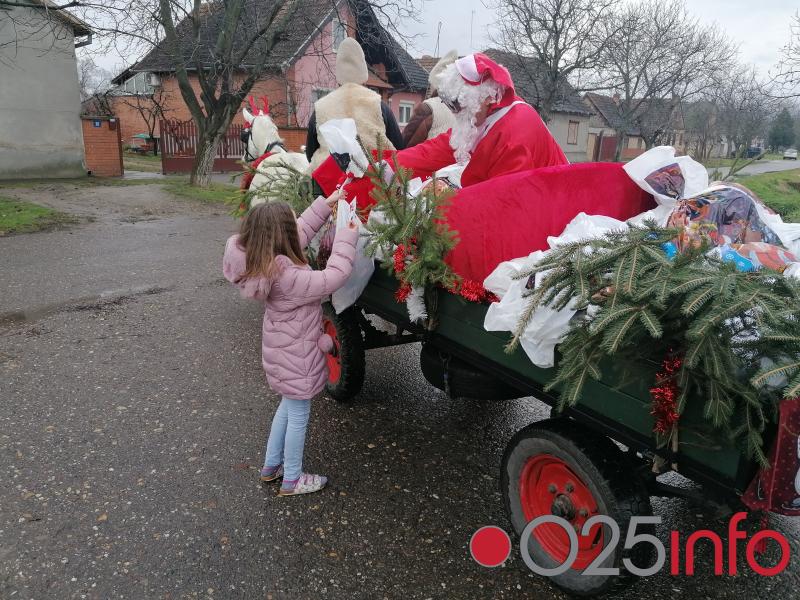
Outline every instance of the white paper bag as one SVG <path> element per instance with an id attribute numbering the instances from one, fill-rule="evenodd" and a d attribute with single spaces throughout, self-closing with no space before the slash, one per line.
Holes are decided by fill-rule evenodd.
<path id="1" fill-rule="evenodd" d="M 331 302 L 337 315 L 351 306 L 359 299 L 375 270 L 373 258 L 366 255 L 365 250 L 368 239 L 367 232 L 356 213 L 357 206 L 355 200 L 349 203 L 343 200 L 339 200 L 337 211 L 336 229 L 347 228 L 350 221 L 354 219 L 359 220 L 359 237 L 357 243 L 352 273 L 342 287 L 332 293 Z"/>
<path id="2" fill-rule="evenodd" d="M 369 162 L 357 140 L 356 122 L 351 118 L 344 119 L 333 119 L 319 126 L 319 130 L 331 153 L 340 154 L 350 154 L 350 163 L 348 170 L 357 178 L 362 177 L 369 166 Z"/>

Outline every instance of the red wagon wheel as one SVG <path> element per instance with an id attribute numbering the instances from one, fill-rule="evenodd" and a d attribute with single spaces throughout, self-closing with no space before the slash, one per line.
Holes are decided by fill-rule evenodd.
<path id="1" fill-rule="evenodd" d="M 323 306 L 323 319 L 322 323 L 323 331 L 333 339 L 334 347 L 333 352 L 326 355 L 326 359 L 328 370 L 328 382 L 325 389 L 329 395 L 338 401 L 345 402 L 350 400 L 359 393 L 364 382 L 365 370 L 365 355 L 362 331 L 358 319 L 357 309 L 353 307 L 348 309 L 337 315 L 331 304 L 326 302 Z"/>
<path id="2" fill-rule="evenodd" d="M 585 536 L 581 534 L 584 523 L 592 516 L 598 514 L 598 503 L 589 487 L 576 475 L 567 462 L 556 456 L 545 454 L 541 454 L 530 457 L 521 472 L 519 484 L 520 500 L 525 517 L 528 522 L 542 515 L 553 514 L 566 520 L 577 532 L 579 543 L 578 555 L 572 565 L 574 569 L 583 570 L 599 555 L 604 546 L 603 528 L 599 526 L 593 527 L 589 535 Z M 565 562 L 570 550 L 570 540 L 565 530 L 560 526 L 548 523 L 538 527 L 533 533 L 541 547 L 559 564 Z"/>
<path id="3" fill-rule="evenodd" d="M 507 514 L 518 536 L 535 517 L 554 515 L 564 520 L 566 526 L 574 528 L 578 539 L 577 555 L 567 571 L 549 578 L 554 584 L 575 595 L 591 596 L 621 589 L 635 579 L 622 564 L 623 558 L 630 558 L 637 567 L 651 566 L 652 546 L 640 543 L 628 550 L 620 542 L 594 566 L 619 569 L 619 575 L 583 575 L 583 571 L 598 559 L 613 537 L 606 525 L 596 524 L 587 535 L 582 535 L 583 524 L 594 515 L 609 515 L 619 526 L 624 539 L 631 517 L 652 515 L 649 498 L 643 482 L 629 458 L 609 439 L 566 418 L 560 418 L 533 424 L 518 432 L 507 445 L 502 464 L 501 487 Z M 528 549 L 531 559 L 539 566 L 551 569 L 564 563 L 570 551 L 569 535 L 560 524 L 544 523 L 534 529 L 528 540 Z M 649 527 L 639 526 L 638 533 L 648 532 Z"/>

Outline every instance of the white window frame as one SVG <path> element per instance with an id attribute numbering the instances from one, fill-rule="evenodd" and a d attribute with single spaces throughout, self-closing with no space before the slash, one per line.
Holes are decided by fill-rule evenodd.
<path id="1" fill-rule="evenodd" d="M 570 120 L 568 121 L 567 138 L 567 145 L 577 145 L 580 132 L 580 121 Z M 570 138 L 570 134 L 573 124 L 574 126 L 574 138 L 571 142 Z"/>
<path id="2" fill-rule="evenodd" d="M 410 121 L 412 116 L 415 105 L 413 102 L 405 101 L 401 101 L 398 105 L 398 125 L 403 126 L 407 125 Z M 403 122 L 403 109 L 408 109 L 408 119 Z"/>

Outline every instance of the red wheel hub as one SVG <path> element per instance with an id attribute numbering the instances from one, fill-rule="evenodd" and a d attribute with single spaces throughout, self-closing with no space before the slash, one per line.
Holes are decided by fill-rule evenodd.
<path id="1" fill-rule="evenodd" d="M 324 332 L 332 338 L 334 346 L 334 352 L 326 354 L 326 359 L 328 370 L 328 380 L 330 384 L 336 384 L 340 380 L 342 368 L 341 363 L 341 346 L 337 333 L 334 323 L 328 319 L 323 319 L 323 326 Z"/>
<path id="2" fill-rule="evenodd" d="M 571 567 L 576 570 L 583 570 L 598 556 L 604 546 L 603 528 L 601 524 L 594 526 L 586 537 L 580 533 L 586 520 L 598 513 L 598 505 L 590 490 L 565 461 L 553 455 L 542 454 L 529 458 L 522 471 L 520 478 L 520 496 L 521 504 L 527 523 L 540 516 L 553 514 L 564 519 L 575 529 L 579 540 L 577 557 Z M 548 523 L 536 527 L 532 535 L 539 544 L 558 564 L 562 564 L 569 554 L 570 546 L 568 534 L 560 525 Z"/>

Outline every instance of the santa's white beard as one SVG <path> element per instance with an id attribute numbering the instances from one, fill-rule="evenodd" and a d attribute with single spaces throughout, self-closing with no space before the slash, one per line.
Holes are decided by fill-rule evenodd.
<path id="1" fill-rule="evenodd" d="M 455 157 L 458 164 L 466 164 L 470 159 L 472 151 L 479 140 L 480 128 L 475 124 L 477 111 L 473 112 L 463 108 L 461 111 L 455 114 L 455 122 L 452 128 L 450 139 L 450 143 L 451 147 L 454 151 Z"/>

